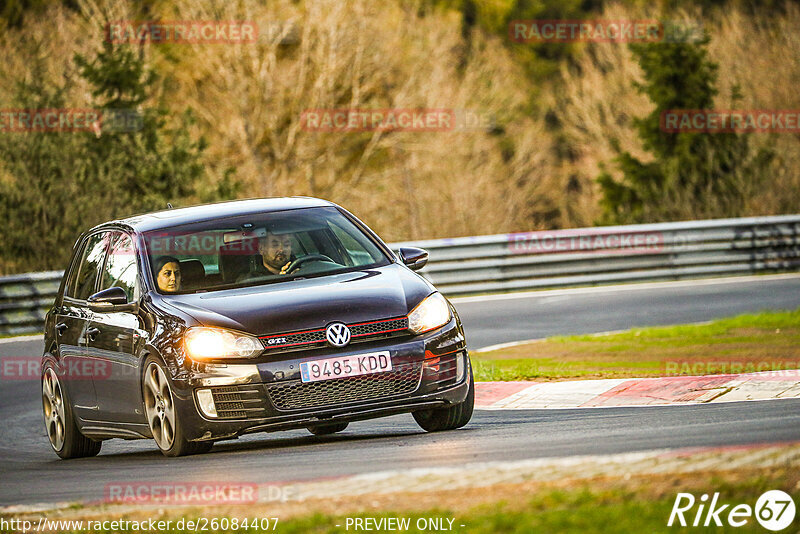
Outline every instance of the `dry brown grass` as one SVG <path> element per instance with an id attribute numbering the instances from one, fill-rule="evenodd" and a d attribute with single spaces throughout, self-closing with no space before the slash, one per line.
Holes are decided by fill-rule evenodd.
<path id="1" fill-rule="evenodd" d="M 152 5 L 152 19 L 219 19 L 256 21 L 262 29 L 262 37 L 256 45 L 147 45 L 142 51 L 162 78 L 153 101 L 167 106 L 176 114 L 191 106 L 198 118 L 194 133 L 210 141 L 206 156 L 209 183 L 219 180 L 229 166 L 244 184 L 240 196 L 312 195 L 330 199 L 351 209 L 390 241 L 592 225 L 599 215 L 596 182 L 602 163 L 610 164 L 618 147 L 646 160 L 631 120 L 646 115 L 653 105 L 631 85 L 642 76 L 626 45 L 588 44 L 571 67 L 563 67 L 559 81 L 543 84 L 526 76 L 499 38 L 476 33 L 468 43 L 463 38 L 457 13 L 437 12 L 421 18 L 411 2 L 374 3 L 368 0 L 237 2 L 222 3 L 209 0 L 163 0 Z M 794 81 L 800 78 L 800 8 L 791 5 L 783 18 L 752 21 L 735 8 L 705 21 L 712 37 L 710 55 L 720 66 L 718 107 L 730 107 L 730 85 L 738 81 L 745 97 L 736 108 L 800 108 Z M 135 18 L 125 0 L 80 0 L 81 15 L 55 7 L 44 17 L 28 21 L 23 30 L 0 36 L 4 76 L 0 77 L 0 101 L 7 102 L 17 80 L 32 77 L 30 55 L 44 57 L 50 77 L 70 79 L 69 105 L 83 106 L 91 100 L 86 87 L 77 78 L 69 60 L 75 52 L 87 53 L 99 46 L 104 21 Z M 319 133 L 302 130 L 299 117 L 306 108 L 449 108 L 471 110 L 493 120 L 504 132 L 499 134 L 480 129 L 450 132 Z M 777 153 L 772 182 L 750 199 L 748 215 L 796 211 L 800 177 L 800 145 L 796 136 L 755 134 L 753 145 L 774 147 Z M 610 4 L 601 18 L 614 19 L 658 17 L 652 7 L 628 8 Z M 530 95 L 539 92 L 538 108 L 552 111 L 561 126 L 548 129 L 541 115 L 531 113 Z M 696 14 L 684 13 L 661 18 L 696 18 Z M 280 43 L 289 34 L 293 44 Z"/>
<path id="2" fill-rule="evenodd" d="M 563 85 L 551 93 L 553 108 L 561 123 L 568 143 L 576 153 L 575 163 L 561 170 L 572 174 L 585 191 L 575 225 L 591 225 L 599 214 L 597 202 L 598 192 L 593 180 L 599 173 L 602 164 L 618 178 L 622 178 L 612 161 L 619 150 L 629 152 L 644 161 L 649 159 L 632 127 L 632 117 L 645 117 L 652 109 L 652 103 L 634 89 L 633 81 L 643 81 L 640 69 L 626 46 L 605 43 L 588 45 L 574 67 L 562 67 Z M 739 8 L 728 9 L 704 20 L 697 13 L 683 12 L 665 16 L 653 6 L 636 9 L 614 4 L 607 6 L 602 19 L 642 19 L 659 18 L 687 22 L 701 20 L 710 36 L 709 58 L 719 64 L 718 95 L 714 106 L 719 109 L 800 109 L 800 95 L 789 80 L 800 80 L 800 35 L 796 30 L 800 25 L 800 7 L 788 2 L 786 16 L 766 18 L 747 16 Z M 745 208 L 747 216 L 796 212 L 800 193 L 800 139 L 796 134 L 750 134 L 752 148 L 772 147 L 777 156 L 772 168 L 772 179 L 752 194 Z M 732 88 L 738 83 L 743 99 L 732 101 Z"/>
<path id="3" fill-rule="evenodd" d="M 800 110 L 800 95 L 793 80 L 800 80 L 800 34 L 797 30 L 800 26 L 800 7 L 795 3 L 787 2 L 785 17 L 775 19 L 751 18 L 737 10 L 726 11 L 716 28 L 716 39 L 712 38 L 709 54 L 720 64 L 720 96 L 717 104 L 719 108 Z M 752 214 L 795 213 L 800 205 L 800 136 L 789 134 L 762 134 L 753 134 L 754 146 L 771 146 L 778 156 L 773 169 L 773 178 L 752 199 L 749 207 Z M 730 87 L 736 83 L 741 87 L 742 99 L 734 103 L 730 97 Z"/>
<path id="4" fill-rule="evenodd" d="M 275 22 L 296 28 L 299 42 L 281 47 L 280 37 L 252 46 L 208 48 L 200 45 L 181 51 L 180 60 L 165 67 L 185 103 L 198 110 L 203 122 L 201 129 L 212 141 L 211 159 L 233 163 L 246 184 L 245 196 L 308 195 L 327 198 L 354 209 L 388 239 L 407 239 L 500 232 L 519 225 L 520 214 L 545 206 L 553 193 L 546 185 L 547 150 L 541 124 L 521 114 L 527 84 L 498 39 L 477 35 L 467 51 L 455 16 L 441 14 L 420 18 L 414 10 L 362 0 L 339 2 L 311 2 L 301 5 L 288 1 L 267 4 L 245 2 L 221 14 L 205 11 L 203 2 L 177 1 L 175 18 L 244 17 L 265 26 Z M 515 156 L 505 161 L 499 148 L 499 138 L 485 131 L 333 133 L 306 132 L 300 125 L 303 110 L 323 108 L 444 108 L 472 110 L 500 121 L 516 144 Z"/>

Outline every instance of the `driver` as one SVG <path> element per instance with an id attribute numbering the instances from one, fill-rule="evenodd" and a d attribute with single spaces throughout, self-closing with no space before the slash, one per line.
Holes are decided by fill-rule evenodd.
<path id="1" fill-rule="evenodd" d="M 285 275 L 293 260 L 292 251 L 292 243 L 291 234 L 276 234 L 268 231 L 265 236 L 259 239 L 258 248 L 261 261 L 256 262 L 255 274 L 262 273 L 269 273 L 275 275 Z"/>

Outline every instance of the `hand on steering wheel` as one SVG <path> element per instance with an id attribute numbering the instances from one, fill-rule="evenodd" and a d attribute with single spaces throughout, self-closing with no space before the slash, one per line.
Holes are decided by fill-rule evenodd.
<path id="1" fill-rule="evenodd" d="M 310 261 L 326 261 L 334 263 L 332 259 L 325 255 L 321 254 L 310 254 L 299 258 L 292 262 L 288 263 L 281 268 L 280 273 L 281 275 L 288 274 L 297 269 L 303 264 Z"/>

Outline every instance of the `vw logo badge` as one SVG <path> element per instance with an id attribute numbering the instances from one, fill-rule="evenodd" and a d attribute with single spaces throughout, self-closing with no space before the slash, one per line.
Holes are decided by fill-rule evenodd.
<path id="1" fill-rule="evenodd" d="M 344 347 L 351 341 L 351 331 L 344 323 L 333 323 L 326 327 L 326 338 L 330 344 L 336 347 Z"/>

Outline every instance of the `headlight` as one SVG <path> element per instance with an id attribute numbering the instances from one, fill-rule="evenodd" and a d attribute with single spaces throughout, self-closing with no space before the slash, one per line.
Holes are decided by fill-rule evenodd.
<path id="1" fill-rule="evenodd" d="M 250 336 L 222 329 L 203 327 L 194 327 L 187 330 L 184 336 L 184 345 L 187 355 L 194 360 L 205 360 L 227 358 L 244 358 L 255 357 L 263 351 L 263 346 L 257 338 Z"/>
<path id="2" fill-rule="evenodd" d="M 412 311 L 409 315 L 409 329 L 416 334 L 420 334 L 437 328 L 449 322 L 451 318 L 450 308 L 446 300 L 441 294 L 437 292 L 427 297 L 418 305 Z"/>

